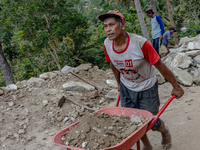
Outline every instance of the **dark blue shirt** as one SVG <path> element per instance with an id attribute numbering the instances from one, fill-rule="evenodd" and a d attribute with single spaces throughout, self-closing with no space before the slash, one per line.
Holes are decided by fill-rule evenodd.
<path id="1" fill-rule="evenodd" d="M 171 35 L 170 29 L 169 31 L 165 32 L 163 35 L 162 45 L 167 46 L 168 44 L 168 40 L 172 38 L 170 37 Z"/>

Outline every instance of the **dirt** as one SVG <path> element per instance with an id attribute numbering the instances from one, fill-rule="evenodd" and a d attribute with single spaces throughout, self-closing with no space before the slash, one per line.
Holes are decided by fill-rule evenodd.
<path id="1" fill-rule="evenodd" d="M 24 84 L 16 91 L 4 92 L 4 94 L 0 96 L 0 150 L 65 150 L 66 148 L 52 144 L 52 138 L 57 132 L 61 131 L 73 123 L 79 120 L 90 111 L 67 100 L 62 107 L 58 107 L 58 101 L 63 96 L 80 104 L 98 110 L 102 108 L 114 106 L 116 101 L 106 98 L 106 94 L 113 88 L 108 86 L 106 83 L 107 78 L 115 80 L 111 70 L 103 71 L 94 67 L 88 70 L 80 70 L 75 73 L 93 83 L 102 89 L 102 93 L 100 93 L 96 90 L 87 92 L 68 92 L 62 88 L 62 84 L 72 81 L 84 82 L 71 74 L 62 74 L 56 73 L 55 77 L 46 79 L 42 84 Z M 200 87 L 195 85 L 191 87 L 183 87 L 185 91 L 185 95 L 182 98 L 173 100 L 171 104 L 167 108 L 161 117 L 169 128 L 172 135 L 172 146 L 171 150 L 178 150 L 199 149 L 200 145 L 199 140 L 200 130 L 198 130 L 200 123 L 200 99 L 199 95 Z M 164 84 L 159 86 L 159 96 L 160 94 L 161 107 L 171 95 L 172 86 L 168 83 Z M 149 131 L 147 134 L 155 150 L 162 150 L 161 139 L 161 135 L 157 132 Z M 133 148 L 137 148 L 134 145 Z"/>
<path id="2" fill-rule="evenodd" d="M 100 113 L 102 114 L 94 113 L 88 113 L 82 117 L 80 122 L 79 123 L 79 124 L 74 127 L 70 127 L 69 129 L 62 137 L 63 142 L 61 143 L 64 145 L 68 145 L 73 147 L 77 147 L 91 150 L 102 149 L 116 145 L 126 138 L 127 137 L 132 133 L 146 121 L 142 116 L 135 116 L 134 114 L 131 116 L 126 116 L 110 115 L 107 113 Z"/>

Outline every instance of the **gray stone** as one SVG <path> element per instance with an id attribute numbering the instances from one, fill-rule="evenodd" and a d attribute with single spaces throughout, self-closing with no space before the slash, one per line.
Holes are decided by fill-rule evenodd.
<path id="1" fill-rule="evenodd" d="M 183 32 L 187 32 L 187 28 L 186 27 L 182 27 L 180 30 Z"/>
<path id="2" fill-rule="evenodd" d="M 65 73 L 71 70 L 72 68 L 72 67 L 65 65 L 61 70 L 62 73 Z"/>
<path id="3" fill-rule="evenodd" d="M 200 85 L 200 67 L 199 69 L 195 69 L 194 72 L 194 81 L 196 85 Z"/>
<path id="4" fill-rule="evenodd" d="M 106 82 L 110 87 L 114 88 L 118 88 L 118 85 L 116 80 L 106 80 Z"/>
<path id="5" fill-rule="evenodd" d="M 55 77 L 56 77 L 57 74 L 52 72 L 47 72 L 42 74 L 38 77 L 45 80 L 49 78 L 51 79 Z"/>
<path id="6" fill-rule="evenodd" d="M 113 89 L 111 90 L 107 93 L 106 98 L 116 100 L 119 92 L 118 91 L 117 89 Z"/>
<path id="7" fill-rule="evenodd" d="M 94 66 L 90 63 L 88 64 L 82 64 L 75 68 L 80 71 L 82 71 L 80 70 L 87 71 Z"/>
<path id="8" fill-rule="evenodd" d="M 178 68 L 174 68 L 173 71 L 175 77 L 177 81 L 185 86 L 191 86 L 193 83 L 193 78 L 189 73 L 184 70 Z"/>
<path id="9" fill-rule="evenodd" d="M 18 132 L 19 136 L 20 134 L 24 134 L 25 132 L 25 130 L 24 129 L 20 129 Z"/>
<path id="10" fill-rule="evenodd" d="M 43 100 L 43 106 L 47 106 L 48 104 L 48 100 Z"/>
<path id="11" fill-rule="evenodd" d="M 4 94 L 3 90 L 0 89 L 0 96 Z"/>
<path id="12" fill-rule="evenodd" d="M 94 90 L 96 89 L 92 86 L 86 83 L 80 82 L 72 82 L 74 81 L 63 84 L 63 88 L 68 91 L 72 91 L 85 92 Z"/>
<path id="13" fill-rule="evenodd" d="M 11 90 L 7 87 L 0 87 L 1 90 L 4 90 L 2 91 L 6 93 L 10 91 Z"/>
<path id="14" fill-rule="evenodd" d="M 11 84 L 6 87 L 10 89 L 11 90 L 15 90 L 13 91 L 17 90 L 17 86 L 15 84 Z"/>
<path id="15" fill-rule="evenodd" d="M 11 107 L 14 106 L 14 102 L 10 102 L 7 104 Z"/>
<path id="16" fill-rule="evenodd" d="M 38 84 L 42 84 L 45 80 L 44 79 L 31 77 L 27 82 L 29 83 L 27 84 L 37 83 Z"/>
<path id="17" fill-rule="evenodd" d="M 200 49 L 200 43 L 198 42 L 189 42 L 187 48 L 190 50 L 195 50 Z"/>
<path id="18" fill-rule="evenodd" d="M 131 114 L 131 122 L 133 122 L 137 124 L 140 124 L 142 122 L 140 118 L 140 117 L 137 116 L 133 114 L 132 116 Z"/>
<path id="19" fill-rule="evenodd" d="M 22 89 L 23 88 L 23 84 L 19 81 L 18 82 L 17 80 L 16 85 L 18 89 Z"/>
<path id="20" fill-rule="evenodd" d="M 190 51 L 186 52 L 187 55 L 192 58 L 197 57 L 195 56 L 200 55 L 200 50 L 193 50 L 195 51 Z"/>
<path id="21" fill-rule="evenodd" d="M 199 55 L 195 57 L 194 58 L 194 64 L 197 65 L 195 64 L 200 64 L 200 55 Z"/>
<path id="22" fill-rule="evenodd" d="M 184 69 L 188 68 L 191 64 L 192 66 L 192 62 L 193 62 L 191 57 L 189 57 L 184 53 L 180 53 L 176 54 L 176 55 L 172 62 L 170 66 L 173 68 L 177 68 L 178 67 Z"/>

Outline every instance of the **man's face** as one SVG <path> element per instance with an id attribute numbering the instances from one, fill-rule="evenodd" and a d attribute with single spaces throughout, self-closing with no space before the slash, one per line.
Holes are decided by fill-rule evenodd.
<path id="1" fill-rule="evenodd" d="M 110 40 L 114 40 L 119 37 L 120 34 L 123 33 L 124 27 L 125 25 L 122 23 L 117 22 L 114 17 L 109 17 L 111 18 L 108 18 L 104 20 L 104 30 L 107 36 Z"/>
<path id="2" fill-rule="evenodd" d="M 174 32 L 174 30 L 170 30 L 171 34 L 175 33 Z"/>
<path id="3" fill-rule="evenodd" d="M 152 17 L 152 13 L 148 13 L 147 15 L 150 19 Z"/>

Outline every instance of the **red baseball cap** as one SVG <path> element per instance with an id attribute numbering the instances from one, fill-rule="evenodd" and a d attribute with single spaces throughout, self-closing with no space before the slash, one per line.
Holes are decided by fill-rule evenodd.
<path id="1" fill-rule="evenodd" d="M 121 19 L 122 20 L 126 20 L 124 16 L 118 11 L 116 11 L 112 10 L 108 12 L 100 15 L 98 17 L 99 20 L 103 22 L 105 18 L 112 17 L 117 17 Z"/>

